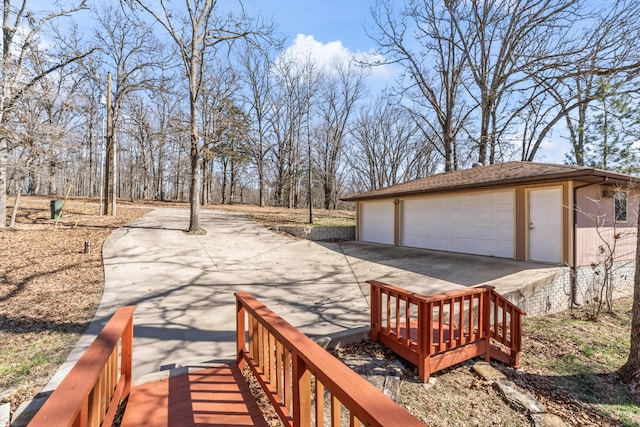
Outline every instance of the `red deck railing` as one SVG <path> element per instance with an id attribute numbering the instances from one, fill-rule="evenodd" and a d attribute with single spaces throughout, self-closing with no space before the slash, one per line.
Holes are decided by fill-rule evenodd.
<path id="1" fill-rule="evenodd" d="M 385 345 L 404 358 L 418 366 L 420 380 L 427 381 L 431 373 L 484 354 L 486 360 L 493 358 L 519 368 L 519 357 L 521 350 L 522 318 L 526 313 L 501 296 L 489 285 L 426 296 L 376 281 L 368 281 L 371 287 L 371 338 Z"/>
<path id="2" fill-rule="evenodd" d="M 284 424 L 288 426 L 302 427 L 327 425 L 338 426 L 344 421 L 349 425 L 388 426 L 395 425 L 410 426 L 423 424 L 404 409 L 390 400 L 381 392 L 249 294 L 244 292 L 235 293 L 237 302 L 237 360 L 240 367 L 249 366 Z"/>
<path id="3" fill-rule="evenodd" d="M 119 405 L 129 394 L 131 387 L 133 328 L 133 306 L 119 308 L 104 328 L 30 422 L 30 427 L 61 427 L 80 426 L 84 427 L 111 426 Z"/>

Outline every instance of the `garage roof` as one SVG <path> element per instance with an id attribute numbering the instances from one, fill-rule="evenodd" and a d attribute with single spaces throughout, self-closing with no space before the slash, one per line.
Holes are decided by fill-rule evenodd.
<path id="1" fill-rule="evenodd" d="M 355 201 L 369 199 L 382 198 L 468 189 L 491 188 L 523 184 L 540 183 L 573 180 L 588 183 L 605 182 L 609 184 L 627 186 L 633 183 L 640 183 L 640 179 L 631 176 L 597 169 L 589 167 L 514 161 L 494 165 L 471 167 L 473 168 L 442 173 L 377 190 L 356 194 L 341 199 L 345 201 Z"/>

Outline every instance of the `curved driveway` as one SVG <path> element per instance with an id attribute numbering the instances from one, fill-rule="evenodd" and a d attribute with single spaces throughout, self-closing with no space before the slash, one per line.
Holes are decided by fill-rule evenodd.
<path id="1" fill-rule="evenodd" d="M 235 349 L 235 291 L 248 291 L 295 326 L 312 335 L 323 335 L 364 325 L 368 322 L 368 305 L 342 253 L 308 241 L 295 239 L 276 234 L 258 225 L 243 215 L 216 211 L 201 211 L 201 223 L 207 234 L 202 236 L 186 235 L 182 230 L 187 228 L 189 211 L 174 209 L 158 209 L 112 234 L 103 248 L 106 287 L 101 308 L 112 313 L 119 305 L 136 305 L 134 335 L 134 367 L 136 376 L 174 365 L 232 357 Z"/>
<path id="2" fill-rule="evenodd" d="M 136 305 L 134 333 L 134 379 L 164 369 L 232 358 L 235 350 L 235 291 L 248 291 L 304 333 L 317 338 L 369 325 L 368 279 L 376 279 L 424 293 L 439 292 L 501 280 L 511 275 L 520 283 L 519 274 L 533 265 L 503 259 L 450 254 L 353 242 L 333 243 L 301 240 L 269 231 L 241 214 L 206 210 L 201 210 L 201 221 L 208 234 L 200 236 L 183 234 L 188 225 L 188 209 L 157 209 L 113 233 L 104 244 L 105 290 L 96 318 L 63 366 L 45 389 L 53 389 L 117 308 L 124 305 Z"/>

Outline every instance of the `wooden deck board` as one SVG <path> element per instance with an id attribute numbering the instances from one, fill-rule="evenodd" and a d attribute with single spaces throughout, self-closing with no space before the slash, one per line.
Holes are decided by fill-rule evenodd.
<path id="1" fill-rule="evenodd" d="M 163 427 L 213 426 L 268 426 L 240 371 L 235 363 L 228 364 L 133 387 L 128 402 L 121 427 L 138 426 Z"/>

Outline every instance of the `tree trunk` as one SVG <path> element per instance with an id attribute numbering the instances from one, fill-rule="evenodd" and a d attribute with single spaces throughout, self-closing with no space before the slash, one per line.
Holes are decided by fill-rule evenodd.
<path id="1" fill-rule="evenodd" d="M 201 193 L 201 203 L 204 207 L 205 206 L 209 204 L 208 195 L 207 184 L 208 186 L 208 162 L 209 162 L 205 157 L 202 161 L 202 175 L 203 177 Z"/>
<path id="2" fill-rule="evenodd" d="M 631 331 L 630 348 L 629 356 L 627 362 L 618 371 L 624 382 L 633 384 L 636 387 L 640 385 L 640 235 L 637 235 L 635 265 L 634 288 Z M 640 234 L 640 215 L 638 215 L 637 229 Z"/>
<path id="3" fill-rule="evenodd" d="M 264 180 L 265 182 L 264 173 L 264 161 L 263 155 L 264 151 L 263 146 L 263 141 L 262 128 L 259 123 L 259 151 L 258 156 L 259 158 L 257 163 L 259 195 L 259 207 L 265 207 L 264 188 Z"/>
<path id="4" fill-rule="evenodd" d="M 235 160 L 232 158 L 230 162 L 230 171 L 229 194 L 229 204 L 234 204 L 235 202 L 235 197 L 236 175 L 236 167 Z"/>
<path id="5" fill-rule="evenodd" d="M 191 173 L 191 183 L 189 195 L 190 209 L 190 220 L 188 233 L 197 234 L 201 234 L 203 231 L 200 225 L 199 211 L 200 201 L 200 159 L 199 140 L 198 117 L 198 111 L 197 102 L 192 95 L 191 104 L 190 134 L 190 151 Z"/>
<path id="6" fill-rule="evenodd" d="M 16 193 L 14 204 L 12 209 L 9 227 L 12 228 L 15 226 L 15 222 L 17 214 L 19 203 L 22 191 L 22 187 L 18 186 Z"/>
<path id="7" fill-rule="evenodd" d="M 226 194 L 228 193 L 226 192 L 227 186 L 227 173 L 228 159 L 226 156 L 222 161 L 222 173 L 221 194 L 221 204 L 226 204 L 227 202 Z"/>
<path id="8" fill-rule="evenodd" d="M 7 141 L 5 137 L 0 135 L 0 230 L 6 226 L 6 219 L 7 211 L 6 213 L 7 199 L 7 181 L 8 173 L 7 175 L 8 153 L 8 145 Z"/>
<path id="9" fill-rule="evenodd" d="M 478 145 L 478 162 L 482 164 L 487 164 L 487 148 L 489 140 L 490 114 L 490 105 L 482 105 L 481 123 L 481 127 L 480 138 Z"/>

